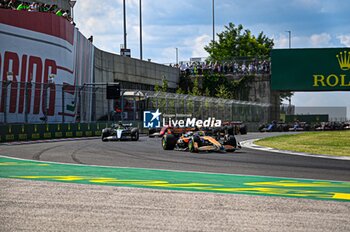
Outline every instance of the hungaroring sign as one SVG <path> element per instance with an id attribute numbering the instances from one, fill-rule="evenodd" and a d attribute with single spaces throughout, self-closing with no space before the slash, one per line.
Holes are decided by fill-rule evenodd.
<path id="1" fill-rule="evenodd" d="M 275 49 L 271 51 L 271 90 L 292 91 L 350 91 L 350 48 L 328 48 L 322 49 L 319 48 L 315 49 Z"/>

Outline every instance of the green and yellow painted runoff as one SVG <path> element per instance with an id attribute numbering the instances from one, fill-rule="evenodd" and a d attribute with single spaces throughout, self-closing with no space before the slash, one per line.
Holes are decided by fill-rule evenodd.
<path id="1" fill-rule="evenodd" d="M 223 174 L 218 174 L 194 172 L 186 172 L 162 170 L 131 168 L 88 166 L 41 162 L 22 160 L 4 157 L 0 157 L 0 178 L 9 178 L 72 183 L 130 187 L 159 189 L 164 190 L 222 193 L 231 194 L 242 194 L 272 196 L 301 198 L 323 200 L 350 201 L 350 182 L 302 179 L 285 178 Z"/>

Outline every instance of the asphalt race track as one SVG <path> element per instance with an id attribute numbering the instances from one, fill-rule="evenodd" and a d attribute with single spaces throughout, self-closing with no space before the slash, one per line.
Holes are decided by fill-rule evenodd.
<path id="1" fill-rule="evenodd" d="M 350 161 L 327 159 L 274 153 L 244 148 L 233 153 L 193 153 L 177 151 L 166 151 L 162 149 L 160 138 L 156 138 L 140 137 L 140 141 L 125 141 L 103 142 L 98 138 L 83 140 L 38 143 L 30 144 L 24 144 L 17 146 L 0 146 L 0 155 L 28 159 L 47 161 L 93 165 L 158 169 L 190 171 L 235 174 L 269 176 L 314 179 L 345 181 L 350 181 Z M 236 136 L 239 141 L 275 135 L 280 135 L 277 133 L 249 133 L 249 134 Z"/>
<path id="2" fill-rule="evenodd" d="M 268 196 L 249 194 L 234 194 L 165 190 L 105 185 L 95 185 L 62 181 L 50 181 L 19 178 L 0 178 L 0 231 L 171 231 L 326 231 L 350 231 L 350 200 L 341 201 L 306 199 L 290 197 Z M 4 145 L 0 145 L 0 155 L 32 160 L 49 161 L 74 164 L 99 165 L 117 167 L 132 167 L 203 172 L 313 179 L 312 184 L 320 186 L 332 183 L 323 180 L 335 181 L 335 185 L 346 190 L 344 195 L 337 195 L 349 200 L 350 183 L 336 181 L 350 181 L 350 161 L 281 154 L 244 148 L 234 153 L 204 153 L 194 154 L 187 152 L 163 151 L 159 138 L 142 137 L 136 142 L 103 142 L 98 138 L 82 139 L 51 142 L 46 141 L 29 143 Z M 6 176 L 6 170 L 24 170 L 31 167 L 25 163 L 12 161 L 0 163 L 0 176 Z M 257 133 L 249 133 L 248 135 L 236 136 L 239 141 L 279 134 Z M 55 178 L 62 178 L 58 170 L 62 170 L 66 165 L 58 165 L 61 169 L 54 169 L 55 164 L 51 164 Z M 69 165 L 80 170 L 87 170 L 86 166 Z M 64 180 L 74 180 L 77 176 L 63 176 Z M 287 180 L 276 184 L 296 184 Z M 42 164 L 43 168 L 50 171 L 50 165 Z M 316 194 L 311 189 L 304 192 L 306 194 Z M 104 177 L 104 181 L 118 180 Z M 287 194 L 282 188 L 278 188 L 282 194 Z M 192 176 L 189 172 L 182 174 Z M 317 197 L 323 197 L 318 192 Z M 265 191 L 264 187 L 259 189 Z"/>

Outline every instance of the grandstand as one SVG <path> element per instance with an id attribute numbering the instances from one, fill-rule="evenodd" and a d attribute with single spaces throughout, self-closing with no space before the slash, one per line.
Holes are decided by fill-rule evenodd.
<path id="1" fill-rule="evenodd" d="M 32 0 L 18 1 L 20 0 L 13 1 L 7 0 L 3 0 L 1 1 L 0 1 L 2 5 L 2 8 L 8 8 L 5 6 L 8 6 L 10 2 L 12 4 L 10 5 L 16 8 L 20 5 L 20 4 L 25 2 L 30 4 L 34 3 L 38 3 L 47 4 L 51 6 L 55 5 L 60 9 L 67 10 L 71 10 L 71 3 L 76 1 L 64 0 Z"/>

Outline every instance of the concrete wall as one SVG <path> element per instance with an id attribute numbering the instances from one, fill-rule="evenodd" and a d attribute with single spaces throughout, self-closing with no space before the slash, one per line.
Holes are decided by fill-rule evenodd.
<path id="1" fill-rule="evenodd" d="M 179 69 L 174 68 L 167 66 L 150 62 L 122 56 L 106 52 L 95 48 L 94 51 L 94 83 L 110 83 L 117 82 L 121 83 L 121 88 L 124 89 L 149 90 L 153 90 L 153 88 L 156 84 L 161 85 L 164 77 L 168 82 L 168 87 L 172 89 L 177 88 L 179 81 Z M 96 120 L 105 115 L 113 109 L 113 100 L 106 100 L 105 92 L 100 92 L 102 90 L 100 87 L 99 92 L 101 94 L 96 94 Z"/>
<path id="2" fill-rule="evenodd" d="M 265 103 L 270 105 L 268 112 L 267 119 L 263 114 L 261 120 L 269 122 L 273 120 L 280 120 L 280 93 L 277 91 L 271 91 L 271 74 L 258 74 L 248 81 L 246 89 L 241 89 L 239 95 L 241 96 L 239 100 L 243 100 L 253 102 L 261 103 Z M 244 75 L 227 75 L 226 77 L 230 81 L 243 79 Z M 198 82 L 201 89 L 202 87 L 202 82 L 201 78 L 198 78 Z M 190 77 L 191 82 L 195 81 L 195 76 Z"/>
<path id="3" fill-rule="evenodd" d="M 249 88 L 250 88 L 248 100 L 254 102 L 265 103 L 270 104 L 268 118 L 268 122 L 275 120 L 277 121 L 280 120 L 280 93 L 277 91 L 271 91 L 271 76 L 269 75 L 256 75 L 254 79 L 254 80 L 249 83 Z"/>
<path id="4" fill-rule="evenodd" d="M 167 79 L 169 88 L 176 89 L 179 81 L 179 69 L 174 68 L 167 66 L 150 62 L 122 56 L 106 52 L 95 48 L 94 57 L 94 70 L 95 82 L 97 83 L 104 82 L 102 83 L 111 82 L 120 82 L 124 81 L 153 86 L 157 84 L 161 86 L 163 78 Z"/>

